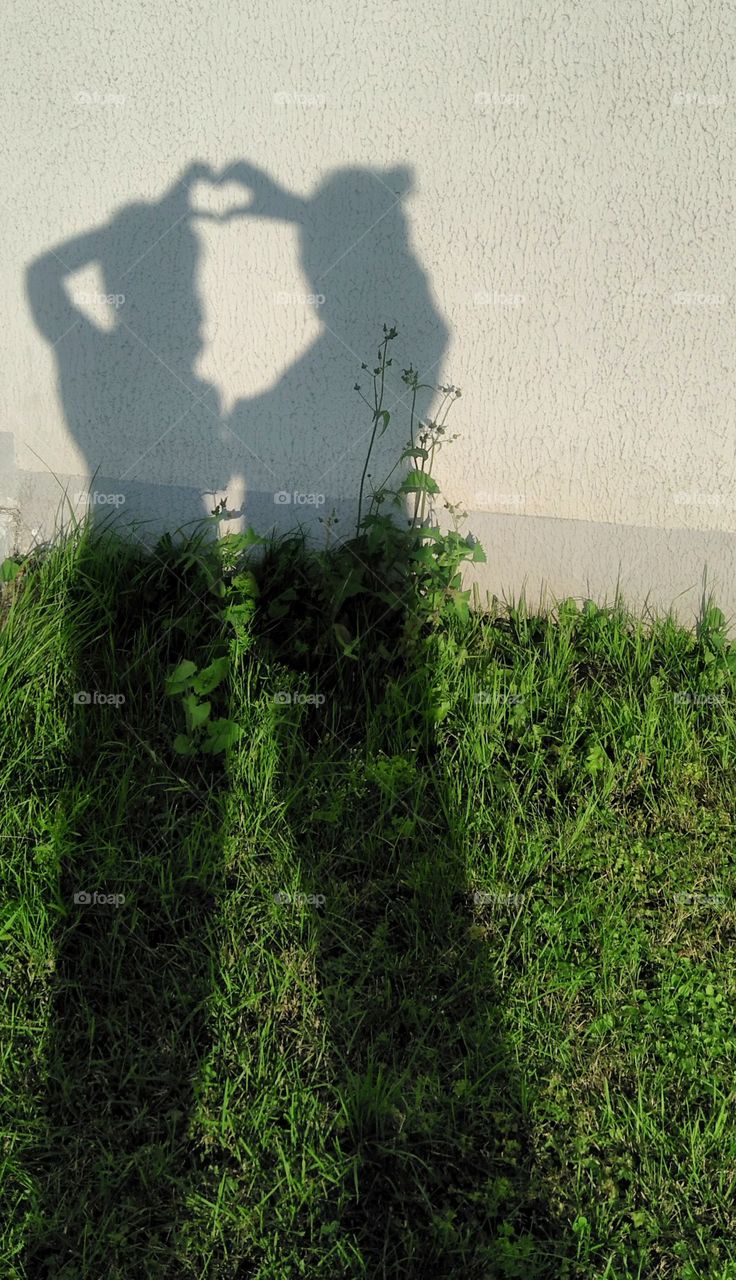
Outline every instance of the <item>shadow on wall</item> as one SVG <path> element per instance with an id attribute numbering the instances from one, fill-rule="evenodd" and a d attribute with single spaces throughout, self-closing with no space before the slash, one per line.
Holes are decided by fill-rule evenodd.
<path id="1" fill-rule="evenodd" d="M 96 491 L 120 494 L 127 515 L 172 527 L 210 513 L 215 495 L 246 493 L 243 515 L 264 532 L 279 514 L 273 495 L 282 490 L 350 498 L 352 507 L 371 424 L 352 391 L 362 361 L 372 366 L 383 323 L 396 325 L 399 334 L 387 408 L 409 400 L 399 372 L 410 364 L 433 383 L 439 380 L 448 332 L 432 298 L 427 276 L 413 255 L 403 203 L 413 177 L 407 168 L 382 171 L 363 168 L 335 170 L 306 198 L 290 193 L 253 165 L 238 161 L 217 174 L 204 163 L 193 163 L 157 202 L 128 204 L 106 224 L 54 247 L 32 262 L 27 271 L 27 292 L 36 324 L 53 349 L 67 428 Z M 297 227 L 302 281 L 284 281 L 284 286 L 320 298 L 318 335 L 264 393 L 237 401 L 229 414 L 223 414 L 219 389 L 194 372 L 203 350 L 204 309 L 197 287 L 202 247 L 196 224 L 204 218 L 276 220 Z M 249 194 L 247 200 L 221 215 L 197 211 L 190 200 L 194 183 L 239 183 Z M 74 293 L 69 277 L 96 264 L 104 285 L 103 294 Z M 267 316 L 242 314 L 242 359 L 248 360 L 248 336 Z M 105 329 L 91 320 L 82 303 L 96 303 L 113 321 Z M 403 437 L 375 455 L 379 468 L 403 445 Z"/>

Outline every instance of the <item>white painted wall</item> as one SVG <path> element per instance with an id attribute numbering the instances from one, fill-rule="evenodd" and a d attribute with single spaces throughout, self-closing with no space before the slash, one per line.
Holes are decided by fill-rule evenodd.
<path id="1" fill-rule="evenodd" d="M 689 620 L 700 601 L 704 566 L 722 608 L 736 612 L 736 493 L 734 416 L 734 6 L 726 0 L 457 0 L 451 5 L 406 0 L 220 3 L 209 0 L 68 1 L 62 8 L 21 0 L 5 14 L 2 278 L 6 317 L 0 434 L 0 514 L 6 545 L 26 545 L 51 529 L 63 486 L 73 498 L 97 469 L 96 493 L 123 495 L 122 514 L 172 526 L 204 514 L 217 490 L 260 528 L 294 518 L 295 504 L 274 504 L 274 492 L 318 494 L 349 530 L 371 417 L 352 389 L 362 359 L 372 363 L 383 322 L 400 326 L 388 402 L 396 410 L 375 475 L 408 434 L 400 369 L 410 361 L 435 382 L 455 382 L 464 392 L 450 420 L 462 437 L 440 457 L 439 478 L 449 499 L 462 502 L 490 557 L 480 583 L 499 594 L 612 596 L 618 581 L 632 603 L 672 604 Z M 250 203 L 250 211 L 219 221 L 212 214 Z M 232 164 L 243 183 L 226 188 L 221 177 Z"/>

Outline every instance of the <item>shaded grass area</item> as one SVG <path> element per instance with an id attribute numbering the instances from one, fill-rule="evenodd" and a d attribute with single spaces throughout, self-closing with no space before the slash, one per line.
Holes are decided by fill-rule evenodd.
<path id="1" fill-rule="evenodd" d="M 406 631 L 397 610 L 356 606 L 344 623 L 362 640 L 353 654 L 320 639 L 320 573 L 295 541 L 272 548 L 255 572 L 261 591 L 247 625 L 232 629 L 213 581 L 211 551 L 167 545 L 152 553 L 86 529 L 30 561 L 4 593 L 0 611 L 2 928 L 2 1274 L 15 1279 L 218 1277 L 222 1280 L 358 1277 L 651 1277 L 726 1280 L 736 1275 L 734 940 L 734 658 L 715 610 L 693 636 L 666 619 L 645 626 L 622 611 L 564 605 L 547 620 L 518 609 Z M 201 666 L 227 655 L 230 679 L 211 694 L 213 711 L 237 721 L 242 736 L 224 756 L 176 754 L 181 707 L 164 693 L 166 674 L 185 658 Z M 117 902 L 74 902 L 75 893 L 98 893 Z"/>

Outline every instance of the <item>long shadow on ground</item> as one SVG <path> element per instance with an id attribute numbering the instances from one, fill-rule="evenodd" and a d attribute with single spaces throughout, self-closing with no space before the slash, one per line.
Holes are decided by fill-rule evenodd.
<path id="1" fill-rule="evenodd" d="M 457 810 L 453 734 L 442 729 L 440 667 L 452 626 L 442 635 L 406 624 L 406 610 L 354 599 L 340 617 L 347 634 L 368 636 L 355 661 L 323 653 L 309 623 L 329 587 L 296 564 L 279 565 L 278 555 L 264 577 L 261 639 L 296 673 L 301 702 L 279 707 L 281 756 L 301 768 L 303 785 L 293 796 L 288 813 L 300 866 L 300 889 L 313 915 L 318 945 L 318 978 L 333 1066 L 329 1108 L 348 1172 L 333 1202 L 333 1233 L 347 1233 L 356 1250 L 355 1274 L 373 1277 L 559 1277 L 562 1231 L 545 1200 L 528 1137 L 521 1083 L 504 1047 L 500 1001 L 490 963 L 488 913 L 515 909 L 502 894 L 480 898 L 468 878 L 469 850 Z M 269 610 L 284 591 L 294 600 L 287 622 L 269 620 Z M 284 913 L 294 912 L 294 893 L 283 906 Z"/>
<path id="2" fill-rule="evenodd" d="M 52 986 L 51 1031 L 44 1067 L 45 1111 L 28 1169 L 36 1201 L 26 1259 L 27 1275 L 37 1280 L 182 1276 L 174 1255 L 183 1188 L 197 1163 L 188 1134 L 195 1084 L 207 1042 L 204 1006 L 213 981 L 208 939 L 219 891 L 221 841 L 217 767 L 183 779 L 172 762 L 163 675 L 185 653 L 208 651 L 219 633 L 220 619 L 208 604 L 206 585 L 184 570 L 178 560 L 143 558 L 131 544 L 102 556 L 83 540 L 71 578 L 59 600 L 59 626 L 70 634 L 69 663 L 63 677 L 70 706 L 69 747 L 63 766 L 52 842 L 59 866 L 55 966 Z M 161 671 L 161 682 L 151 681 L 150 672 Z"/>
<path id="3" fill-rule="evenodd" d="M 183 570 L 183 555 L 146 563 L 130 548 L 103 562 L 82 552 L 59 608 L 59 624 L 71 628 L 67 690 L 123 696 L 117 705 L 90 699 L 74 705 L 53 838 L 60 862 L 51 1032 L 44 1071 L 45 1111 L 27 1167 L 36 1200 L 26 1273 L 39 1280 L 107 1276 L 122 1280 L 210 1275 L 220 1280 L 314 1277 L 559 1277 L 564 1241 L 540 1185 L 528 1140 L 522 1082 L 504 1047 L 500 998 L 492 977 L 489 941 L 468 875 L 469 848 L 458 816 L 453 737 L 441 715 L 443 649 L 452 634 L 411 625 L 411 610 L 384 604 L 400 587 L 401 565 L 379 599 L 374 583 L 345 606 L 339 626 L 364 638 L 354 659 L 323 641 L 321 608 L 331 587 L 317 568 L 284 558 L 283 549 L 257 571 L 262 591 L 252 635 L 236 668 L 231 707 L 263 725 L 249 671 L 258 669 L 272 727 L 270 777 L 255 767 L 250 795 L 233 781 L 254 745 L 248 736 L 226 770 L 202 757 L 178 762 L 170 747 L 176 722 L 163 694 L 163 675 L 185 657 L 205 660 L 224 649 L 222 617 L 206 581 Z M 304 912 L 316 993 L 315 1032 L 274 1018 L 267 978 L 288 951 L 297 953 Z M 294 856 L 295 876 L 261 917 L 259 903 L 272 872 L 259 796 L 271 788 Z M 316 1143 L 303 1137 L 294 1116 L 311 1111 L 321 1132 Z M 238 809 L 245 839 L 234 853 L 228 835 Z M 246 992 L 251 954 L 263 968 Z M 271 1092 L 260 1106 L 259 1078 Z"/>

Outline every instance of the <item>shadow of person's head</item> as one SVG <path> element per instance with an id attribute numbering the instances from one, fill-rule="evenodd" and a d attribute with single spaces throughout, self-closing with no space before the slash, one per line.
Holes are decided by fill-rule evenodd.
<path id="1" fill-rule="evenodd" d="M 223 170 L 218 181 L 241 183 L 250 193 L 250 203 L 234 207 L 225 217 L 248 217 L 286 222 L 298 226 L 301 264 L 311 295 L 319 299 L 320 317 L 327 322 L 334 316 L 354 330 L 357 324 L 371 334 L 371 340 L 398 301 L 402 306 L 425 305 L 425 278 L 412 249 L 403 199 L 412 190 L 412 170 L 403 166 L 383 170 L 353 166 L 334 171 L 318 184 L 310 196 L 300 197 L 289 192 L 256 166 L 238 161 Z"/>

